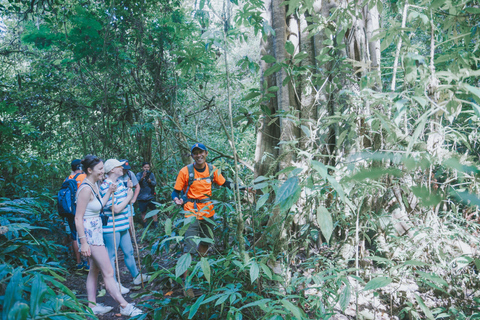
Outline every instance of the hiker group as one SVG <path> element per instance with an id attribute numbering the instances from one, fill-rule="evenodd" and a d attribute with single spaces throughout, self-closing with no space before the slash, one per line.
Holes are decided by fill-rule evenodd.
<path id="1" fill-rule="evenodd" d="M 82 160 L 72 160 L 72 173 L 64 182 L 58 196 L 59 213 L 67 218 L 67 224 L 71 233 L 72 245 L 77 261 L 77 269 L 85 268 L 89 270 L 86 283 L 89 306 L 95 314 L 102 314 L 111 311 L 113 307 L 96 304 L 96 295 L 98 276 L 101 270 L 107 291 L 120 305 L 120 314 L 130 316 L 141 314 L 141 310 L 125 300 L 122 295 L 128 293 L 128 289 L 115 280 L 115 264 L 118 247 L 124 252 L 125 263 L 133 278 L 133 284 L 139 284 L 150 279 L 148 275 L 142 274 L 140 265 L 135 264 L 132 242 L 132 237 L 135 241 L 135 228 L 133 222 L 133 203 L 137 202 L 142 216 L 142 223 L 146 225 L 145 216 L 148 209 L 154 209 L 154 191 L 156 180 L 149 163 L 143 163 L 141 172 L 136 175 L 132 174 L 127 160 L 110 159 L 104 162 L 96 156 L 88 155 Z M 190 253 L 197 252 L 201 256 L 205 256 L 209 247 L 207 241 L 201 241 L 197 246 L 198 238 L 208 240 L 212 234 L 209 224 L 204 218 L 212 218 L 215 212 L 211 199 L 213 182 L 220 186 L 231 188 L 238 186 L 226 180 L 213 165 L 207 163 L 208 150 L 202 143 L 196 143 L 190 149 L 194 163 L 183 167 L 178 174 L 171 197 L 175 204 L 182 206 L 189 225 L 185 235 L 184 251 Z M 186 286 L 186 295 L 193 296 L 193 291 Z M 157 216 L 154 215 L 152 224 L 157 227 Z M 88 264 L 81 261 L 81 256 L 88 258 Z M 64 213 L 70 209 L 71 213 Z M 67 197 L 73 193 L 73 197 Z"/>

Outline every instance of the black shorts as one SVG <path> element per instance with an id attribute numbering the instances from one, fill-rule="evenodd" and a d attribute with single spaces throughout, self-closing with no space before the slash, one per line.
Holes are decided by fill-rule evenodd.
<path id="1" fill-rule="evenodd" d="M 147 212 L 147 209 L 154 210 L 156 209 L 156 205 L 152 203 L 152 200 L 137 200 L 139 207 L 139 209 L 142 214 Z"/>

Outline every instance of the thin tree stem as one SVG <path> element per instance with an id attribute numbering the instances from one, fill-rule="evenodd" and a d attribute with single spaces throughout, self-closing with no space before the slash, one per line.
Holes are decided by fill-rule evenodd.
<path id="1" fill-rule="evenodd" d="M 401 47 L 402 45 L 402 40 L 403 30 L 406 26 L 407 12 L 409 5 L 407 2 L 404 7 L 402 21 L 402 27 L 401 25 L 402 30 L 400 33 L 400 37 L 397 45 L 394 63 L 393 68 L 393 74 L 392 78 L 391 91 L 395 91 L 396 89 L 396 76 Z"/>
<path id="2" fill-rule="evenodd" d="M 240 201 L 241 197 L 240 196 L 238 170 L 238 164 L 237 153 L 235 145 L 235 138 L 233 120 L 233 116 L 231 99 L 230 88 L 230 81 L 228 65 L 227 43 L 226 39 L 226 35 L 228 23 L 226 17 L 225 4 L 225 0 L 224 0 L 223 4 L 224 14 L 224 26 L 223 30 L 224 50 L 225 67 L 226 81 L 226 85 L 228 101 L 229 118 L 231 130 L 231 145 L 233 152 L 234 162 L 235 182 L 237 187 L 234 190 L 234 198 L 237 214 L 237 238 L 239 250 L 239 253 L 243 260 L 244 255 L 245 247 L 243 235 L 244 224 L 242 211 Z"/>

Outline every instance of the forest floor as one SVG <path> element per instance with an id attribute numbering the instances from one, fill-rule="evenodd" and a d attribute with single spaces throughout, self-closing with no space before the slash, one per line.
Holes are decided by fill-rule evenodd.
<path id="1" fill-rule="evenodd" d="M 124 254 L 120 249 L 118 252 L 118 258 L 120 274 L 120 281 L 123 286 L 130 289 L 129 293 L 123 295 L 127 302 L 133 302 L 141 308 L 142 298 L 136 297 L 145 292 L 154 290 L 158 292 L 162 292 L 162 288 L 157 288 L 158 284 L 152 283 L 144 282 L 144 288 L 140 285 L 134 285 L 132 277 L 124 262 Z M 75 293 L 78 299 L 87 300 L 86 282 L 88 271 L 83 270 L 77 272 L 73 259 L 69 259 L 73 262 L 69 267 L 69 274 L 66 275 L 66 283 L 70 290 Z M 130 318 L 120 314 L 119 305 L 106 291 L 105 284 L 101 275 L 98 277 L 97 298 L 97 303 L 102 303 L 107 306 L 112 306 L 113 310 L 103 315 L 97 315 L 98 319 L 105 320 L 109 320 L 114 319 L 118 320 Z M 165 292 L 169 296 L 177 296 L 183 294 L 183 289 L 179 286 Z M 140 241 L 140 236 L 141 232 L 137 232 L 137 241 L 141 258 L 144 256 L 143 247 Z M 165 265 L 170 264 L 175 261 L 169 261 L 169 257 L 165 257 Z M 163 261 L 163 257 L 159 257 L 159 261 Z M 135 258 L 137 262 L 137 257 L 135 252 Z M 138 231 L 143 231 L 140 227 Z"/>

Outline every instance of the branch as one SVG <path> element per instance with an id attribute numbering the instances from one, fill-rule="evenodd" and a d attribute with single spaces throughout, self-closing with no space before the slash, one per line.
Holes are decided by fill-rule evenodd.
<path id="1" fill-rule="evenodd" d="M 210 146 L 206 145 L 208 149 L 213 151 L 219 154 L 224 157 L 231 159 L 233 159 L 235 158 L 231 155 L 226 154 Z M 176 127 L 180 130 L 183 135 L 193 141 L 195 141 L 198 139 L 193 138 L 185 133 L 183 131 L 175 121 L 172 121 Z M 239 162 L 241 163 L 251 171 L 254 172 L 254 168 L 243 160 L 239 159 L 237 155 L 237 157 Z"/>

